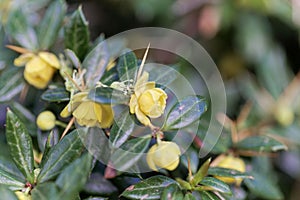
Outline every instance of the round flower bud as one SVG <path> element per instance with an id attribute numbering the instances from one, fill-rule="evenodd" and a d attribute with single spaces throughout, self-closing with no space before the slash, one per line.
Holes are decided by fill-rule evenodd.
<path id="1" fill-rule="evenodd" d="M 278 122 L 279 123 L 283 126 L 288 126 L 292 124 L 294 120 L 294 113 L 292 109 L 288 106 L 284 105 L 280 105 L 276 108 L 275 113 L 275 118 Z"/>
<path id="2" fill-rule="evenodd" d="M 241 172 L 245 172 L 246 170 L 246 166 L 244 162 L 241 158 L 230 156 L 232 155 L 227 155 L 229 156 L 226 156 L 215 166 L 229 169 L 233 169 Z M 224 177 L 217 176 L 215 177 L 221 180 L 226 183 L 231 184 L 236 183 L 234 184 L 240 185 L 243 179 L 242 178 L 238 178 Z"/>
<path id="3" fill-rule="evenodd" d="M 31 200 L 32 199 L 31 196 L 32 195 L 26 194 L 20 191 L 16 191 L 15 193 L 19 200 Z"/>
<path id="4" fill-rule="evenodd" d="M 41 112 L 38 116 L 36 121 L 37 125 L 41 130 L 45 131 L 53 129 L 55 125 L 56 119 L 55 115 L 52 112 L 48 111 L 44 111 L 42 112 Z"/>
<path id="5" fill-rule="evenodd" d="M 149 150 L 146 158 L 148 165 L 152 170 L 157 171 L 158 171 L 158 168 L 163 168 L 171 171 L 175 169 L 178 165 L 180 160 L 179 160 L 181 152 L 177 144 L 172 142 L 165 141 L 161 141 L 161 142 L 152 146 Z"/>

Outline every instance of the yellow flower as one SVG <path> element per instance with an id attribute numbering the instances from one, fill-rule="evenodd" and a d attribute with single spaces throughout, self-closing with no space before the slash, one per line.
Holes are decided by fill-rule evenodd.
<path id="1" fill-rule="evenodd" d="M 76 119 L 79 125 L 84 126 L 92 127 L 97 126 L 103 128 L 107 128 L 111 126 L 113 122 L 113 111 L 111 107 L 111 105 L 106 105 L 97 103 L 87 98 L 87 92 L 81 92 L 74 95 L 71 101 L 63 110 L 60 114 L 63 117 L 67 117 L 71 115 L 72 114 Z"/>
<path id="2" fill-rule="evenodd" d="M 149 74 L 145 71 L 140 78 L 137 81 L 134 88 L 134 93 L 131 97 L 129 104 L 130 108 L 130 113 L 132 114 L 136 114 L 137 119 L 143 124 L 147 126 L 151 124 L 150 120 L 148 117 L 152 118 L 156 118 L 161 116 L 165 110 L 166 104 L 167 95 L 163 90 L 159 88 L 155 88 L 155 82 L 148 82 Z"/>
<path id="3" fill-rule="evenodd" d="M 24 66 L 25 64 L 24 76 L 25 80 L 30 84 L 39 89 L 43 89 L 47 86 L 53 75 L 56 70 L 60 68 L 59 60 L 57 58 L 54 54 L 47 52 L 39 52 L 38 54 L 34 54 L 34 53 L 29 52 L 23 54 L 14 60 L 14 65 L 19 66 Z"/>
<path id="4" fill-rule="evenodd" d="M 157 171 L 159 170 L 156 168 L 164 168 L 171 171 L 175 169 L 178 166 L 179 162 L 179 158 L 181 153 L 179 148 L 177 144 L 172 142 L 164 141 L 162 141 L 157 144 L 153 145 L 149 150 L 146 158 L 148 165 L 152 170 Z"/>
<path id="5" fill-rule="evenodd" d="M 31 200 L 32 199 L 31 196 L 32 195 L 26 194 L 20 191 L 16 191 L 15 193 L 19 200 Z"/>
<path id="6" fill-rule="evenodd" d="M 230 156 L 232 155 L 230 155 L 223 157 L 219 162 L 219 163 L 215 166 L 224 168 L 233 169 L 241 172 L 245 172 L 246 170 L 246 166 L 244 162 L 241 158 Z M 243 179 L 242 178 L 238 178 L 224 177 L 217 176 L 215 177 L 221 180 L 226 183 L 231 184 L 235 183 L 236 185 L 240 185 Z"/>
<path id="7" fill-rule="evenodd" d="M 279 104 L 274 111 L 275 118 L 278 122 L 279 123 L 283 126 L 288 126 L 292 124 L 294 120 L 294 112 L 288 105 L 280 104 Z"/>
<path id="8" fill-rule="evenodd" d="M 55 115 L 52 112 L 48 111 L 44 111 L 40 113 L 37 118 L 36 122 L 38 127 L 42 130 L 44 130 L 44 131 L 53 129 L 55 125 L 56 119 Z"/>

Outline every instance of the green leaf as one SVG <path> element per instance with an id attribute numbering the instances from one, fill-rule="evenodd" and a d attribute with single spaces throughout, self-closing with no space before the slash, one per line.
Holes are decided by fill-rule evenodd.
<path id="1" fill-rule="evenodd" d="M 20 120 L 25 124 L 28 131 L 31 136 L 36 136 L 37 134 L 36 118 L 35 117 L 28 109 L 24 107 L 20 104 L 17 102 L 13 101 L 9 106 L 13 113 L 15 113 Z"/>
<path id="2" fill-rule="evenodd" d="M 67 9 L 66 4 L 64 0 L 56 0 L 51 2 L 51 4 L 46 11 L 46 12 L 38 26 L 38 33 L 39 45 L 40 49 L 41 49 L 45 50 L 50 48 L 56 40 L 58 33 L 60 29 Z"/>
<path id="3" fill-rule="evenodd" d="M 217 167 L 212 167 L 208 169 L 208 174 L 214 176 L 226 177 L 239 178 L 253 178 L 250 174 L 241 172 L 233 169 Z"/>
<path id="4" fill-rule="evenodd" d="M 30 50 L 37 50 L 38 46 L 38 42 L 37 37 L 35 30 L 31 27 L 29 22 L 24 10 L 21 6 L 20 8 L 13 10 L 9 15 L 8 20 L 6 24 L 6 30 L 7 34 L 14 38 L 22 47 L 23 47 Z"/>
<path id="5" fill-rule="evenodd" d="M 179 72 L 174 69 L 174 68 L 167 66 L 162 66 L 151 63 L 152 64 L 145 64 L 144 69 L 149 72 L 149 79 L 150 81 L 154 81 L 155 83 L 160 85 L 162 86 L 166 86 L 168 85 L 176 79 L 179 73 Z"/>
<path id="6" fill-rule="evenodd" d="M 182 178 L 176 178 L 177 183 L 178 182 L 182 189 L 187 190 L 191 190 L 192 188 L 191 184 L 190 183 L 186 181 L 181 179 Z"/>
<path id="7" fill-rule="evenodd" d="M 266 136 L 251 136 L 253 137 L 248 137 L 245 139 L 237 143 L 236 146 L 238 149 L 245 150 L 249 150 L 261 152 L 274 152 L 282 150 L 287 150 L 287 146 L 280 142 L 270 137 Z"/>
<path id="8" fill-rule="evenodd" d="M 134 128 L 134 124 L 132 119 L 131 116 L 128 111 L 122 111 L 120 115 L 115 121 L 117 123 L 114 123 L 111 129 L 109 139 L 113 147 L 113 148 L 117 148 L 121 146 L 122 144 L 126 142 L 126 141 L 129 137 L 133 131 Z"/>
<path id="9" fill-rule="evenodd" d="M 94 87 L 99 80 L 100 80 L 103 75 L 105 71 L 110 58 L 107 45 L 105 41 L 101 42 L 92 49 L 87 55 L 84 60 L 82 64 L 83 68 L 87 70 L 84 77 L 86 81 L 86 85 L 90 88 Z"/>
<path id="10" fill-rule="evenodd" d="M 207 103 L 205 99 L 203 97 L 199 96 L 189 96 L 187 97 L 186 97 L 175 105 L 170 111 L 163 127 L 164 130 L 170 130 L 183 128 L 189 125 L 197 120 L 199 120 L 203 113 L 207 112 Z"/>
<path id="11" fill-rule="evenodd" d="M 165 187 L 166 187 L 172 184 L 177 184 L 176 181 L 165 176 L 157 175 L 144 180 L 138 183 L 127 188 L 121 195 L 121 196 L 132 199 L 160 199 L 162 193 Z"/>
<path id="12" fill-rule="evenodd" d="M 120 56 L 118 61 L 117 68 L 118 74 L 121 82 L 122 81 L 134 80 L 136 76 L 137 68 L 137 60 L 135 55 L 132 51 L 128 50 L 127 51 L 127 52 Z"/>
<path id="13" fill-rule="evenodd" d="M 118 73 L 116 67 L 113 67 L 113 68 L 105 72 L 100 81 L 102 83 L 106 85 L 110 85 L 114 82 L 118 80 Z"/>
<path id="14" fill-rule="evenodd" d="M 199 185 L 197 184 L 203 180 L 203 179 L 207 174 L 211 160 L 212 159 L 208 159 L 200 168 L 197 172 L 192 178 L 191 180 L 191 184 L 194 186 Z"/>
<path id="15" fill-rule="evenodd" d="M 84 188 L 84 191 L 90 194 L 96 195 L 100 195 L 107 196 L 117 192 L 118 190 L 110 181 L 104 178 L 102 174 L 98 172 L 93 172 L 95 173 L 92 173 L 87 182 Z"/>
<path id="16" fill-rule="evenodd" d="M 200 193 L 201 199 L 204 200 L 220 200 L 220 198 L 215 194 L 211 192 L 203 191 L 201 192 Z"/>
<path id="17" fill-rule="evenodd" d="M 183 200 L 184 197 L 183 194 L 178 185 L 174 184 L 173 184 L 166 186 L 163 191 L 160 199 L 165 200 Z"/>
<path id="18" fill-rule="evenodd" d="M 7 110 L 6 121 L 6 136 L 8 144 L 10 148 L 11 155 L 16 165 L 30 183 L 34 183 L 34 172 L 33 174 L 34 167 L 34 163 L 33 150 L 32 141 L 30 136 L 27 130 L 24 125 L 13 112 L 9 109 Z"/>
<path id="19" fill-rule="evenodd" d="M 151 139 L 150 135 L 142 137 L 141 137 L 128 140 L 119 147 L 121 148 L 116 149 L 112 154 L 110 159 L 112 163 L 114 168 L 120 171 L 125 171 L 134 165 L 141 157 L 148 147 Z"/>
<path id="20" fill-rule="evenodd" d="M 37 179 L 39 183 L 42 183 L 54 178 L 55 177 L 69 164 L 74 160 L 80 156 L 84 148 L 81 139 L 77 130 L 74 130 L 62 139 L 58 144 L 51 148 L 51 149 L 48 154 L 49 154 L 47 160 L 46 159 L 44 163 L 41 163 L 41 171 Z"/>
<path id="21" fill-rule="evenodd" d="M 191 193 L 187 193 L 184 197 L 184 200 L 196 200 L 196 196 L 195 198 Z"/>
<path id="22" fill-rule="evenodd" d="M 35 199 L 40 200 L 49 200 L 51 199 L 56 200 L 60 199 L 58 195 L 58 187 L 54 184 L 56 183 L 50 182 L 46 182 L 48 183 L 39 184 L 33 189 L 31 193 L 32 193 L 32 199 L 35 200 Z"/>
<path id="23" fill-rule="evenodd" d="M 69 101 L 69 92 L 67 92 L 64 86 L 62 86 L 56 85 L 58 86 L 51 87 L 42 94 L 41 98 L 46 101 L 53 102 L 60 102 Z"/>
<path id="24" fill-rule="evenodd" d="M 19 93 L 20 93 L 24 86 L 24 81 L 22 71 L 18 68 L 12 67 L 14 68 L 9 68 L 1 73 L 0 78 L 0 103 L 6 102 L 11 100 L 13 97 Z"/>
<path id="25" fill-rule="evenodd" d="M 86 182 L 91 171 L 92 161 L 92 157 L 90 154 L 86 153 L 86 154 L 79 158 L 74 161 L 64 169 L 58 177 L 56 181 L 56 183 L 61 190 L 60 191 L 60 197 L 62 197 L 58 199 L 71 199 L 75 197 L 80 191 L 83 187 Z"/>
<path id="26" fill-rule="evenodd" d="M 79 68 L 81 67 L 81 63 L 75 52 L 70 49 L 65 49 L 64 54 L 65 52 L 66 57 L 70 60 L 74 67 L 78 69 Z"/>
<path id="27" fill-rule="evenodd" d="M 88 24 L 82 11 L 82 7 L 80 5 L 79 8 L 73 13 L 65 27 L 65 47 L 71 49 L 77 55 L 80 60 L 82 60 L 86 54 L 89 48 L 90 37 L 89 33 Z"/>
<path id="28" fill-rule="evenodd" d="M 0 156 L 0 184 L 6 185 L 7 186 L 12 190 L 21 190 L 23 187 L 24 189 L 25 178 L 23 175 L 16 166 L 14 162 L 9 159 L 6 158 L 2 156 Z"/>
<path id="29" fill-rule="evenodd" d="M 199 183 L 202 185 L 207 186 L 213 189 L 222 193 L 231 194 L 231 192 L 230 188 L 227 184 L 220 180 L 212 177 L 206 177 Z"/>
<path id="30" fill-rule="evenodd" d="M 246 179 L 244 182 L 248 188 L 251 192 L 252 193 L 262 198 L 272 200 L 279 200 L 284 199 L 284 197 L 277 184 L 272 180 L 271 180 L 264 175 L 256 172 L 252 172 L 251 175 L 253 175 L 254 179 Z"/>
<path id="31" fill-rule="evenodd" d="M 10 200 L 18 200 L 17 196 L 16 196 L 12 190 L 7 187 L 3 185 L 0 184 L 0 189 L 1 199 Z"/>
<path id="32" fill-rule="evenodd" d="M 90 90 L 88 97 L 90 99 L 96 102 L 106 104 L 125 104 L 129 102 L 129 96 L 124 94 L 124 92 L 107 87 L 97 87 L 97 88 Z"/>

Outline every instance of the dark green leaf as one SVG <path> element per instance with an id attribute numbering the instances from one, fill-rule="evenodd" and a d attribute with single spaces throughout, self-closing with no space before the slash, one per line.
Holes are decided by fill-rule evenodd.
<path id="1" fill-rule="evenodd" d="M 211 160 L 212 159 L 208 159 L 200 168 L 197 172 L 192 178 L 191 180 L 191 184 L 194 186 L 199 185 L 197 184 L 203 180 L 203 179 L 207 174 Z"/>
<path id="2" fill-rule="evenodd" d="M 82 152 L 84 147 L 82 143 L 81 139 L 77 130 L 74 130 L 62 139 L 58 144 L 51 148 L 50 152 L 49 150 L 47 161 L 46 159 L 45 162 L 41 164 L 41 171 L 38 177 L 37 178 L 38 182 L 41 183 L 51 179 L 58 175 L 63 169 L 65 167 L 69 164 L 74 160 L 80 156 Z"/>
<path id="3" fill-rule="evenodd" d="M 150 81 L 154 81 L 155 83 L 160 85 L 162 86 L 166 86 L 168 85 L 176 79 L 179 73 L 179 72 L 174 69 L 175 68 L 165 66 L 157 65 L 152 63 L 150 64 L 145 64 L 144 69 L 149 72 L 149 79 Z"/>
<path id="4" fill-rule="evenodd" d="M 251 192 L 252 193 L 262 198 L 272 200 L 279 200 L 284 199 L 284 197 L 277 184 L 272 180 L 264 175 L 256 172 L 252 172 L 251 175 L 253 175 L 254 179 L 246 179 L 244 182 Z"/>
<path id="5" fill-rule="evenodd" d="M 148 147 L 149 144 L 152 137 L 148 135 L 148 136 L 136 138 L 128 140 L 112 153 L 111 157 L 111 161 L 113 165 L 114 168 L 120 171 L 125 171 L 134 165 L 141 157 Z"/>
<path id="6" fill-rule="evenodd" d="M 120 116 L 114 121 L 117 123 L 114 123 L 111 129 L 109 139 L 113 147 L 113 148 L 117 148 L 124 144 L 131 134 L 134 128 L 134 123 L 128 111 L 123 111 L 125 112 L 121 112 Z"/>
<path id="7" fill-rule="evenodd" d="M 79 68 L 81 67 L 81 63 L 75 52 L 69 49 L 67 49 L 63 52 L 65 52 L 66 57 L 70 60 L 74 67 L 78 69 Z"/>
<path id="8" fill-rule="evenodd" d="M 187 193 L 184 197 L 184 200 L 196 200 L 196 196 L 195 198 L 191 193 Z"/>
<path id="9" fill-rule="evenodd" d="M 74 161 L 64 169 L 58 177 L 56 181 L 56 183 L 61 190 L 60 191 L 60 199 L 71 199 L 71 197 L 75 197 L 81 190 L 86 182 L 91 171 L 92 160 L 92 156 L 90 154 L 86 153 L 86 154 L 79 158 Z"/>
<path id="10" fill-rule="evenodd" d="M 207 186 L 213 189 L 222 193 L 232 194 L 231 193 L 230 187 L 227 184 L 220 180 L 212 177 L 206 177 L 199 183 L 202 185 Z"/>
<path id="11" fill-rule="evenodd" d="M 58 136 L 56 135 L 55 134 L 53 130 L 49 133 L 49 134 L 47 138 L 46 142 L 44 146 L 43 153 L 42 161 L 41 162 L 41 166 L 43 166 L 48 159 L 49 157 L 49 153 L 51 149 L 54 145 L 55 143 L 56 145 L 55 141 L 56 139 L 59 140 L 54 136 Z"/>
<path id="12" fill-rule="evenodd" d="M 46 12 L 38 26 L 38 31 L 39 47 L 44 50 L 50 48 L 56 40 L 59 31 L 66 12 L 66 4 L 64 0 L 56 0 L 51 2 L 51 4 L 46 11 Z"/>
<path id="13" fill-rule="evenodd" d="M 114 81 L 117 81 L 118 77 L 118 73 L 116 67 L 113 67 L 113 68 L 105 72 L 100 81 L 102 83 L 107 85 L 111 85 Z"/>
<path id="14" fill-rule="evenodd" d="M 165 176 L 157 175 L 159 176 L 154 176 L 144 180 L 134 185 L 127 188 L 121 195 L 121 196 L 132 199 L 160 199 L 162 193 L 165 187 L 172 184 L 177 184 L 174 180 L 169 178 Z"/>
<path id="15" fill-rule="evenodd" d="M 166 186 L 163 191 L 161 195 L 161 198 L 159 199 L 166 200 L 183 200 L 184 197 L 183 194 L 178 185 L 174 184 L 173 184 Z"/>
<path id="16" fill-rule="evenodd" d="M 3 185 L 0 185 L 0 189 L 1 199 L 8 200 L 18 200 L 17 196 L 16 196 L 12 190 L 7 187 Z"/>
<path id="17" fill-rule="evenodd" d="M 118 74 L 121 82 L 122 81 L 134 80 L 136 76 L 137 68 L 137 60 L 135 55 L 132 51 L 128 51 L 127 49 L 127 52 L 120 56 L 118 61 L 117 68 Z"/>
<path id="18" fill-rule="evenodd" d="M 36 50 L 38 47 L 38 43 L 37 36 L 35 31 L 28 21 L 28 17 L 25 13 L 25 10 L 20 7 L 19 8 L 12 11 L 9 15 L 8 20 L 6 24 L 6 28 L 7 34 L 8 34 L 12 37 L 23 47 L 30 50 Z"/>
<path id="19" fill-rule="evenodd" d="M 211 192 L 203 191 L 201 192 L 200 193 L 201 199 L 204 200 L 220 200 L 220 198 L 218 196 Z"/>
<path id="20" fill-rule="evenodd" d="M 51 87 L 42 94 L 41 98 L 46 101 L 53 102 L 58 102 L 69 101 L 69 94 L 66 90 L 64 86 L 57 86 L 59 85 Z"/>
<path id="21" fill-rule="evenodd" d="M 30 136 L 27 130 L 24 125 L 12 111 L 8 109 L 6 117 L 7 117 L 6 122 L 6 136 L 8 144 L 10 148 L 11 155 L 16 165 L 30 183 L 34 183 L 34 172 L 33 174 L 34 167 L 34 163 L 33 150 L 32 141 Z"/>
<path id="22" fill-rule="evenodd" d="M 36 119 L 34 115 L 26 108 L 22 106 L 22 105 L 17 102 L 13 101 L 14 102 L 10 103 L 10 109 L 11 109 L 13 113 L 15 113 L 20 120 L 25 124 L 28 131 L 31 136 L 36 136 L 37 132 Z"/>
<path id="23" fill-rule="evenodd" d="M 88 24 L 82 11 L 82 7 L 80 6 L 72 15 L 65 27 L 65 47 L 71 49 L 78 57 L 81 61 L 83 59 L 87 52 L 89 47 L 90 37 L 88 28 Z"/>
<path id="24" fill-rule="evenodd" d="M 214 167 L 210 167 L 212 168 L 209 168 L 208 173 L 210 175 L 224 177 L 241 178 L 252 178 L 252 176 L 247 173 L 245 173 L 235 170 L 227 168 Z"/>
<path id="25" fill-rule="evenodd" d="M 106 179 L 105 179 L 101 173 L 95 172 L 96 173 L 92 173 L 86 184 L 84 188 L 84 191 L 90 194 L 97 195 L 106 195 L 104 196 L 110 195 L 113 193 L 117 192 L 118 190 L 113 184 Z"/>
<path id="26" fill-rule="evenodd" d="M 56 200 L 61 199 L 58 196 L 58 187 L 54 184 L 56 183 L 50 182 L 46 182 L 48 183 L 38 184 L 32 191 L 32 199 L 35 200 L 49 200 L 51 199 Z"/>
<path id="27" fill-rule="evenodd" d="M 199 119 L 202 115 L 204 113 L 207 111 L 207 103 L 205 99 L 203 97 L 199 96 L 188 96 L 176 104 L 170 111 L 168 115 L 165 123 L 163 127 L 164 131 L 165 130 L 179 129 L 187 126 Z"/>
<path id="28" fill-rule="evenodd" d="M 249 137 L 237 143 L 236 146 L 239 149 L 245 150 L 249 150 L 261 152 L 275 152 L 281 150 L 287 150 L 287 146 L 286 146 L 282 143 L 270 137 L 266 136 L 251 136 L 253 137 Z"/>
<path id="29" fill-rule="evenodd" d="M 83 68 L 87 70 L 85 74 L 85 79 L 87 83 L 86 83 L 89 89 L 90 88 L 94 87 L 99 80 L 100 80 L 103 75 L 105 71 L 110 58 L 106 42 L 104 41 L 102 42 L 101 42 L 93 49 L 88 54 L 85 58 L 82 64 Z"/>
<path id="30" fill-rule="evenodd" d="M 113 89 L 108 87 L 97 87 L 97 88 L 90 90 L 88 97 L 90 99 L 96 102 L 106 104 L 125 104 L 129 102 L 129 96 L 124 94 L 122 91 Z"/>
<path id="31" fill-rule="evenodd" d="M 16 68 L 12 67 L 14 68 L 10 68 L 2 72 L 0 78 L 0 102 L 2 103 L 8 101 L 10 101 L 13 97 L 19 93 L 20 93 L 24 86 L 24 81 L 22 71 L 18 68 Z"/>

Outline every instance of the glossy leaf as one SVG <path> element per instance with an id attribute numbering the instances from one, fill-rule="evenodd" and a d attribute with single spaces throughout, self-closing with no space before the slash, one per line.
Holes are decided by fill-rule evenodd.
<path id="1" fill-rule="evenodd" d="M 100 80 L 104 73 L 108 64 L 110 56 L 108 51 L 106 42 L 104 41 L 102 42 L 101 42 L 92 49 L 87 55 L 83 61 L 82 66 L 87 70 L 84 77 L 86 81 L 86 85 L 90 88 L 94 87 L 99 80 Z"/>
<path id="2" fill-rule="evenodd" d="M 210 175 L 224 177 L 241 178 L 252 178 L 252 176 L 247 173 L 245 173 L 235 170 L 227 168 L 214 167 L 210 167 L 212 168 L 209 168 L 208 173 Z"/>
<path id="3" fill-rule="evenodd" d="M 23 47 L 30 50 L 36 50 L 38 47 L 38 42 L 36 33 L 34 29 L 30 25 L 29 20 L 28 22 L 28 17 L 25 13 L 25 10 L 20 7 L 20 8 L 13 10 L 9 15 L 6 28 L 7 33 L 12 37 Z"/>
<path id="4" fill-rule="evenodd" d="M 121 195 L 121 196 L 132 199 L 160 199 L 162 193 L 165 187 L 166 187 L 172 184 L 177 184 L 174 180 L 169 178 L 165 176 L 157 175 L 144 180 L 138 183 L 127 188 Z"/>
<path id="5" fill-rule="evenodd" d="M 118 190 L 110 181 L 104 178 L 102 174 L 98 172 L 95 172 L 91 174 L 84 188 L 84 191 L 90 194 L 99 195 L 103 195 L 105 196 L 113 194 L 111 193 L 116 193 Z"/>
<path id="6" fill-rule="evenodd" d="M 262 198 L 272 200 L 279 200 L 284 199 L 283 195 L 278 186 L 274 181 L 269 178 L 267 178 L 264 174 L 260 174 L 256 172 L 252 172 L 251 175 L 253 175 L 254 179 L 246 179 L 244 182 L 248 188 L 251 192 L 252 193 Z"/>
<path id="7" fill-rule="evenodd" d="M 167 186 L 166 186 L 163 191 L 160 199 L 165 200 L 183 200 L 184 196 L 178 185 L 174 184 L 172 184 Z"/>
<path id="8" fill-rule="evenodd" d="M 120 116 L 114 121 L 117 123 L 114 123 L 111 129 L 109 139 L 111 143 L 113 148 L 117 148 L 121 146 L 122 144 L 126 142 L 126 141 L 129 137 L 133 131 L 134 127 L 134 124 L 132 119 L 128 111 L 125 111 L 120 114 Z"/>
<path id="9" fill-rule="evenodd" d="M 77 55 L 80 60 L 82 60 L 86 54 L 89 48 L 90 37 L 88 28 L 88 24 L 82 11 L 82 7 L 80 6 L 72 15 L 69 20 L 65 27 L 65 47 L 72 50 Z"/>
<path id="10" fill-rule="evenodd" d="M 118 80 L 118 73 L 116 67 L 112 67 L 114 68 L 108 70 L 108 71 L 105 72 L 100 81 L 102 83 L 106 85 L 111 85 L 112 82 L 113 84 L 113 82 Z"/>
<path id="11" fill-rule="evenodd" d="M 232 194 L 231 193 L 230 187 L 227 184 L 220 180 L 212 177 L 206 177 L 199 183 L 202 185 L 207 186 L 213 189 L 222 193 Z"/>
<path id="12" fill-rule="evenodd" d="M 10 200 L 18 200 L 17 196 L 16 196 L 12 190 L 7 187 L 3 185 L 0 185 L 0 189 L 1 199 Z"/>
<path id="13" fill-rule="evenodd" d="M 99 103 L 108 104 L 125 104 L 129 102 L 129 96 L 124 94 L 122 91 L 113 89 L 108 87 L 100 87 L 90 90 L 88 97 L 94 101 Z"/>
<path id="14" fill-rule="evenodd" d="M 220 198 L 215 194 L 211 192 L 203 191 L 201 192 L 200 193 L 201 199 L 204 200 L 220 200 Z"/>
<path id="15" fill-rule="evenodd" d="M 78 69 L 79 68 L 81 67 L 81 63 L 75 52 L 70 49 L 65 49 L 64 54 L 65 52 L 66 57 L 70 60 L 74 67 Z"/>
<path id="16" fill-rule="evenodd" d="M 41 98 L 46 101 L 53 102 L 58 102 L 69 101 L 69 94 L 66 90 L 64 86 L 53 86 L 55 87 L 51 87 L 42 94 Z"/>
<path id="17" fill-rule="evenodd" d="M 1 103 L 9 101 L 15 96 L 19 93 L 20 93 L 24 86 L 24 82 L 23 75 L 21 70 L 17 68 L 9 68 L 1 73 L 0 78 L 0 103 Z"/>
<path id="18" fill-rule="evenodd" d="M 137 60 L 135 55 L 132 51 L 128 51 L 127 49 L 127 52 L 120 56 L 118 61 L 117 68 L 118 74 L 121 82 L 122 81 L 134 80 L 136 75 L 137 69 Z"/>
<path id="19" fill-rule="evenodd" d="M 196 200 L 196 196 L 195 198 L 191 193 L 187 193 L 184 197 L 184 199 L 182 200 Z"/>
<path id="20" fill-rule="evenodd" d="M 33 183 L 34 181 L 34 176 L 33 172 L 34 168 L 34 163 L 33 150 L 32 141 L 30 136 L 27 130 L 24 125 L 19 119 L 12 111 L 8 109 L 6 117 L 7 117 L 6 122 L 6 136 L 8 144 L 10 148 L 11 155 L 16 165 L 26 178 L 29 182 Z"/>
<path id="21" fill-rule="evenodd" d="M 61 27 L 66 11 L 66 4 L 64 0 L 54 0 L 56 1 L 52 1 L 52 2 L 46 11 L 46 12 L 38 26 L 38 30 L 39 48 L 44 50 L 50 48 L 56 40 L 56 38 Z"/>
<path id="22" fill-rule="evenodd" d="M 86 153 L 86 154 L 79 158 L 74 161 L 64 169 L 58 177 L 56 181 L 56 183 L 60 189 L 60 191 L 59 195 L 60 199 L 70 199 L 75 197 L 80 191 L 83 187 L 86 182 L 91 171 L 92 160 L 92 156 L 90 154 Z"/>
<path id="23" fill-rule="evenodd" d="M 186 181 L 181 179 L 182 178 L 176 178 L 177 183 L 178 182 L 182 189 L 189 190 L 193 189 L 192 188 L 191 184 L 190 183 Z"/>
<path id="24" fill-rule="evenodd" d="M 59 199 L 58 194 L 58 187 L 54 184 L 56 183 L 50 182 L 46 182 L 48 183 L 38 184 L 32 191 L 32 199 L 35 200 L 35 199 L 42 200 Z"/>
<path id="25" fill-rule="evenodd" d="M 207 103 L 205 99 L 203 97 L 199 96 L 189 96 L 187 97 L 186 97 L 175 105 L 170 111 L 163 127 L 164 130 L 170 130 L 183 128 L 189 125 L 199 119 L 207 110 Z"/>
<path id="26" fill-rule="evenodd" d="M 249 137 L 237 143 L 236 146 L 238 149 L 245 150 L 249 150 L 261 152 L 274 152 L 282 150 L 287 150 L 287 146 L 280 142 L 270 137 L 266 136 L 251 136 L 253 137 Z"/>
<path id="27" fill-rule="evenodd" d="M 194 186 L 196 186 L 199 182 L 203 180 L 203 179 L 207 174 L 211 160 L 212 159 L 208 159 L 200 168 L 197 172 L 192 178 L 191 183 Z"/>
<path id="28" fill-rule="evenodd" d="M 166 66 L 162 66 L 151 63 L 152 64 L 145 64 L 144 68 L 146 69 L 144 70 L 149 72 L 149 79 L 150 81 L 154 81 L 155 83 L 160 85 L 162 86 L 166 86 L 173 82 L 177 77 L 179 73 L 180 72 L 176 71 L 173 67 Z"/>
<path id="29" fill-rule="evenodd" d="M 37 178 L 38 182 L 41 183 L 49 180 L 54 178 L 55 177 L 69 164 L 74 160 L 80 156 L 82 152 L 84 147 L 82 143 L 81 139 L 76 129 L 62 139 L 58 144 L 51 148 L 50 152 L 49 150 L 47 161 L 46 159 L 45 162 L 41 163 L 41 171 L 38 177 Z"/>
<path id="30" fill-rule="evenodd" d="M 144 136 L 146 137 L 141 137 L 128 140 L 112 153 L 111 157 L 111 161 L 113 165 L 114 168 L 120 171 L 125 171 L 134 165 L 141 157 L 148 147 L 151 139 L 151 136 Z"/>

